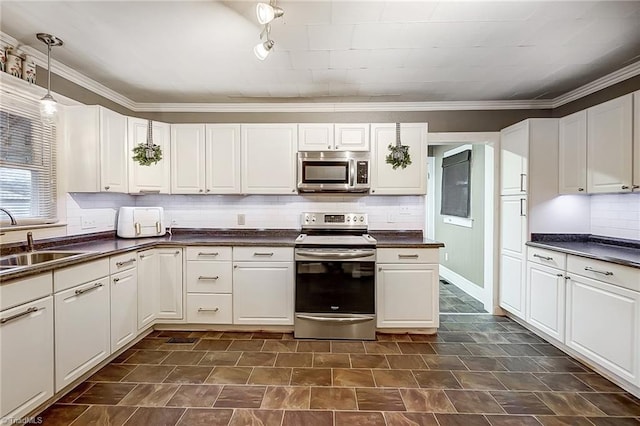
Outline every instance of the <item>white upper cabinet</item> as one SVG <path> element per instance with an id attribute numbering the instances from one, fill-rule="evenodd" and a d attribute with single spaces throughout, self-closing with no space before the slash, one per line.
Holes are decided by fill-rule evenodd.
<path id="1" fill-rule="evenodd" d="M 173 124 L 171 127 L 171 194 L 192 194 L 203 193 L 205 189 L 205 124 Z"/>
<path id="2" fill-rule="evenodd" d="M 633 191 L 640 191 L 640 91 L 634 92 L 634 105 L 633 109 L 634 123 L 633 160 Z"/>
<path id="3" fill-rule="evenodd" d="M 242 194 L 289 194 L 296 193 L 296 161 L 297 139 L 297 124 L 249 124 L 241 126 L 242 154 Z"/>
<path id="4" fill-rule="evenodd" d="M 65 125 L 69 155 L 67 171 L 68 175 L 68 192 L 107 192 L 126 193 L 128 189 L 127 168 L 128 159 L 127 138 L 127 117 L 100 106 L 73 106 L 65 109 Z"/>
<path id="5" fill-rule="evenodd" d="M 427 123 L 401 124 L 401 143 L 408 146 L 412 163 L 404 169 L 398 168 L 394 170 L 391 164 L 386 163 L 386 156 L 390 153 L 388 146 L 396 144 L 396 135 L 395 124 L 371 124 L 372 141 L 371 166 L 371 193 L 377 195 L 418 195 L 426 193 L 426 184 L 427 128 Z"/>
<path id="6" fill-rule="evenodd" d="M 584 110 L 559 119 L 559 194 L 575 194 L 586 193 L 587 185 L 587 112 Z"/>
<path id="7" fill-rule="evenodd" d="M 335 149 L 334 138 L 334 124 L 320 123 L 302 123 L 298 125 L 298 151 L 322 151 L 333 150 Z"/>
<path id="8" fill-rule="evenodd" d="M 633 95 L 629 94 L 587 109 L 587 121 L 588 125 L 587 136 L 588 161 L 587 188 L 589 193 L 604 193 L 629 192 L 632 188 L 632 151 L 633 137 L 632 133 L 633 119 Z"/>
<path id="9" fill-rule="evenodd" d="M 159 145 L 162 151 L 162 158 L 158 163 L 147 166 L 143 166 L 136 162 L 132 159 L 133 155 L 132 150 L 139 144 L 147 142 L 148 120 L 129 117 L 127 119 L 128 132 L 129 172 L 129 193 L 142 193 L 146 192 L 159 193 L 170 193 L 170 166 L 171 162 L 170 147 L 170 124 L 153 121 L 152 132 L 153 143 Z"/>
<path id="10" fill-rule="evenodd" d="M 218 194 L 226 194 L 233 193 L 237 194 L 241 192 L 241 156 L 240 133 L 240 125 L 234 124 L 206 124 L 206 138 L 205 193 Z"/>
<path id="11" fill-rule="evenodd" d="M 528 157 L 529 141 L 529 121 L 523 121 L 502 130 L 501 133 L 501 195 L 517 195 L 526 194 L 527 190 Z"/>
<path id="12" fill-rule="evenodd" d="M 334 136 L 335 150 L 342 151 L 368 151 L 370 148 L 370 123 L 360 123 L 350 124 L 340 123 L 334 125 Z"/>

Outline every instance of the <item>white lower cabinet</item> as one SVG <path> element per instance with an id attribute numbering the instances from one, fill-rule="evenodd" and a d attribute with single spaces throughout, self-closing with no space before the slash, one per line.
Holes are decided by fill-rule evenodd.
<path id="1" fill-rule="evenodd" d="M 109 284 L 107 276 L 103 278 L 62 291 L 54 295 L 55 315 L 55 378 L 56 392 L 64 388 L 107 357 L 110 353 L 110 309 Z"/>
<path id="2" fill-rule="evenodd" d="M 232 312 L 232 294 L 209 294 L 187 293 L 187 323 L 194 323 L 217 324 L 231 324 L 233 319 Z"/>
<path id="3" fill-rule="evenodd" d="M 379 261 L 396 263 L 377 263 L 376 284 L 377 324 L 378 328 L 396 328 L 419 327 L 434 328 L 439 326 L 439 278 L 438 249 L 378 249 L 377 257 Z M 419 261 L 431 263 L 415 263 Z"/>
<path id="4" fill-rule="evenodd" d="M 546 266 L 537 264 L 532 262 L 528 262 L 527 267 L 527 298 L 526 321 L 550 336 L 560 341 L 564 341 L 565 289 L 565 278 L 564 271 Z"/>
<path id="5" fill-rule="evenodd" d="M 158 309 L 158 296 L 156 290 L 156 283 L 158 276 L 158 256 L 156 250 L 152 249 L 137 253 L 137 284 L 138 288 L 137 311 L 137 318 L 138 330 L 145 328 L 152 324 L 156 318 Z"/>
<path id="6" fill-rule="evenodd" d="M 115 352 L 125 346 L 136 337 L 138 333 L 137 318 L 137 270 L 135 268 L 111 275 L 110 309 L 111 317 L 111 353 Z"/>
<path id="7" fill-rule="evenodd" d="M 187 297 L 186 306 L 187 323 L 231 324 L 233 319 L 232 312 L 232 247 L 187 247 L 186 278 Z"/>
<path id="8" fill-rule="evenodd" d="M 157 295 L 158 309 L 156 316 L 157 319 L 183 319 L 183 277 L 182 248 L 163 248 L 155 250 L 158 264 L 158 273 L 155 290 Z"/>
<path id="9" fill-rule="evenodd" d="M 5 424 L 5 419 L 18 420 L 54 395 L 54 334 L 53 299 L 50 295 L 41 299 L 6 310 L 0 313 L 0 395 L 0 424 Z M 49 291 L 51 291 L 51 282 L 49 277 Z M 13 424 L 7 420 L 6 424 Z"/>
<path id="10" fill-rule="evenodd" d="M 567 298 L 567 315 L 566 344 L 587 358 L 602 366 L 622 378 L 636 385 L 640 385 L 639 367 L 640 361 L 640 293 L 571 273 L 568 281 Z"/>
<path id="11" fill-rule="evenodd" d="M 233 282 L 233 324 L 272 325 L 292 325 L 294 313 L 294 277 L 293 250 L 289 248 L 270 248 L 266 247 L 252 248 L 241 247 L 237 255 L 234 247 Z M 289 261 L 234 261 L 238 259 L 244 260 L 251 256 L 263 258 L 281 258 L 286 255 Z"/>

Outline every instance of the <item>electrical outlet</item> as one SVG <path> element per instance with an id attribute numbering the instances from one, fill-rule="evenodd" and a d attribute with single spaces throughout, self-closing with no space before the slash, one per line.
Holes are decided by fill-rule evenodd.
<path id="1" fill-rule="evenodd" d="M 238 214 L 237 217 L 237 224 L 240 225 L 245 225 L 245 214 Z"/>
<path id="2" fill-rule="evenodd" d="M 393 223 L 397 222 L 397 220 L 396 215 L 392 213 L 388 213 L 387 218 L 387 223 Z"/>
<path id="3" fill-rule="evenodd" d="M 92 229 L 97 227 L 96 220 L 92 218 L 88 218 L 82 217 L 81 220 L 81 229 Z"/>
<path id="4" fill-rule="evenodd" d="M 399 214 L 402 215 L 410 215 L 410 211 L 409 206 L 400 206 L 399 209 Z"/>

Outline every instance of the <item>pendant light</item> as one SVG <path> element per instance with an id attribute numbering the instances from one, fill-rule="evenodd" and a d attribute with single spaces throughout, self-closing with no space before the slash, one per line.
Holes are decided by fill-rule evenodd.
<path id="1" fill-rule="evenodd" d="M 259 23 L 264 25 L 279 17 L 283 16 L 284 12 L 280 7 L 275 6 L 275 1 L 274 4 L 258 3 L 256 7 L 256 12 L 257 18 Z"/>
<path id="2" fill-rule="evenodd" d="M 54 123 L 57 117 L 57 103 L 51 94 L 50 90 L 51 88 L 51 48 L 54 46 L 59 46 L 63 45 L 63 41 L 55 36 L 45 33 L 39 33 L 35 36 L 41 41 L 47 45 L 47 74 L 48 78 L 47 83 L 47 93 L 40 101 L 40 113 L 43 121 L 50 124 Z"/>

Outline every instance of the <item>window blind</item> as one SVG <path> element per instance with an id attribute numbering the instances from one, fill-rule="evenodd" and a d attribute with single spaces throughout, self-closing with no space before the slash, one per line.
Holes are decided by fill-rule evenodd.
<path id="1" fill-rule="evenodd" d="M 56 221 L 57 210 L 56 205 L 57 192 L 56 177 L 56 131 L 55 126 L 43 123 L 40 117 L 39 101 L 3 91 L 0 95 L 0 206 L 8 210 L 18 219 L 18 223 L 52 223 Z M 5 222 L 7 218 L 2 214 L 0 221 Z"/>

